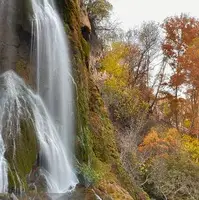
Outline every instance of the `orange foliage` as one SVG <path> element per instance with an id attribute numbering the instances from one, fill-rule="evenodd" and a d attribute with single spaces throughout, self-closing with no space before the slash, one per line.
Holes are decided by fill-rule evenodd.
<path id="1" fill-rule="evenodd" d="M 199 52 L 199 43 L 198 39 L 195 39 L 192 44 L 187 50 L 185 54 L 180 59 L 181 64 L 182 62 L 182 66 L 186 72 L 186 77 L 187 83 L 188 83 L 192 85 L 196 88 L 198 88 L 199 86 Z"/>
<path id="2" fill-rule="evenodd" d="M 143 153 L 149 154 L 151 156 L 164 156 L 168 155 L 168 154 L 176 151 L 178 146 L 179 132 L 175 129 L 169 129 L 167 132 L 161 135 L 157 131 L 153 130 L 150 131 L 148 135 L 144 138 L 143 142 L 140 144 L 139 149 L 140 152 Z"/>

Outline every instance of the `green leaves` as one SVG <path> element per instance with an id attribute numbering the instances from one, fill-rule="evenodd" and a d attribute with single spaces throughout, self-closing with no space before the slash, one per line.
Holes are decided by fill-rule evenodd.
<path id="1" fill-rule="evenodd" d="M 86 8 L 87 6 L 88 13 L 91 18 L 91 19 L 95 20 L 95 23 L 98 23 L 105 19 L 109 17 L 110 13 L 110 12 L 112 9 L 112 5 L 106 0 L 86 0 L 85 2 Z"/>

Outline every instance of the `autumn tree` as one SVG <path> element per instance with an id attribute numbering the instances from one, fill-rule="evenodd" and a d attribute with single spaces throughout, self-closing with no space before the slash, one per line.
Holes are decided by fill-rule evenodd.
<path id="1" fill-rule="evenodd" d="M 181 59 L 184 55 L 186 53 L 187 49 L 189 46 L 193 41 L 193 40 L 199 36 L 199 21 L 196 19 L 187 15 L 183 14 L 179 15 L 181 16 L 170 17 L 165 20 L 163 24 L 164 33 L 165 35 L 165 39 L 162 45 L 162 48 L 164 55 L 168 62 L 172 70 L 172 74 L 170 78 L 170 87 L 175 90 L 174 91 L 175 99 L 176 103 L 175 116 L 175 120 L 176 128 L 179 128 L 178 125 L 179 124 L 178 119 L 178 99 L 180 86 L 184 85 L 185 79 L 185 71 L 181 61 Z"/>
<path id="2" fill-rule="evenodd" d="M 185 77 L 186 79 L 187 89 L 186 91 L 188 104 L 190 108 L 190 112 L 189 119 L 191 123 L 189 129 L 190 127 L 190 133 L 194 134 L 199 135 L 199 121 L 198 123 L 199 117 L 199 65 L 198 67 L 199 61 L 199 41 L 196 37 L 187 49 L 186 53 L 180 58 L 180 62 L 182 63 L 182 66 L 185 71 L 186 76 Z"/>
<path id="3" fill-rule="evenodd" d="M 159 56 L 160 48 L 160 43 L 161 39 L 160 34 L 160 30 L 159 25 L 152 21 L 150 22 L 145 22 L 139 27 L 133 30 L 128 31 L 126 37 L 127 42 L 131 44 L 135 47 L 132 52 L 132 56 L 130 57 L 131 63 L 130 67 L 131 67 L 132 72 L 133 76 L 132 84 L 135 85 L 144 85 L 142 84 L 149 86 L 149 82 L 150 70 L 154 67 L 153 64 L 154 60 Z"/>
<path id="4" fill-rule="evenodd" d="M 102 87 L 105 100 L 109 106 L 109 107 L 114 118 L 114 120 L 118 120 L 122 123 L 128 124 L 130 119 L 130 122 L 133 116 L 136 120 L 136 116 L 147 109 L 147 103 L 145 103 L 138 88 L 134 87 L 130 84 L 131 80 L 131 73 L 129 73 L 129 64 L 127 61 L 130 53 L 131 55 L 132 46 L 124 43 L 113 43 L 111 48 L 105 55 L 101 62 L 101 72 L 105 74 L 104 82 Z"/>
<path id="5" fill-rule="evenodd" d="M 143 100 L 147 106 L 148 115 L 151 114 L 153 109 L 156 104 L 160 91 L 163 85 L 165 69 L 166 66 L 164 61 L 161 61 L 161 44 L 160 27 L 157 23 L 153 22 L 145 22 L 139 27 L 126 33 L 122 41 L 113 43 L 109 50 L 104 53 L 104 57 L 101 64 L 103 69 L 104 69 L 109 77 L 107 78 L 105 87 L 112 90 L 111 94 L 108 95 L 110 104 L 110 97 L 113 95 L 114 102 L 119 102 L 120 105 L 113 103 L 116 105 L 114 110 L 117 111 L 120 116 L 123 115 L 123 116 L 119 118 L 124 120 L 122 121 L 127 121 L 128 117 L 133 117 L 132 110 L 137 116 L 137 112 L 140 108 L 136 98 L 137 96 L 142 99 L 138 101 L 140 104 Z M 125 92 L 125 96 L 119 93 L 119 91 Z M 155 72 L 153 71 L 155 67 L 157 68 Z M 151 77 L 153 74 L 153 80 Z"/>
<path id="6" fill-rule="evenodd" d="M 132 81 L 131 83 L 133 87 L 138 86 L 142 90 L 144 90 L 143 96 L 149 105 L 149 110 L 148 114 L 150 115 L 153 111 L 158 99 L 160 92 L 164 87 L 163 83 L 165 79 L 165 72 L 166 64 L 165 60 L 162 60 L 161 43 L 162 39 L 161 34 L 160 25 L 153 21 L 148 21 L 150 22 L 145 22 L 139 27 L 129 31 L 126 33 L 125 40 L 127 43 L 132 45 L 131 55 L 129 57 L 129 64 L 131 72 Z"/>

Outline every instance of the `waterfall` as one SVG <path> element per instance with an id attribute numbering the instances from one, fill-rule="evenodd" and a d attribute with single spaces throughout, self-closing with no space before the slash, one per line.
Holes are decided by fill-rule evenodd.
<path id="1" fill-rule="evenodd" d="M 6 193 L 8 190 L 8 178 L 9 164 L 5 157 L 7 149 L 6 137 L 12 138 L 11 145 L 13 149 L 13 161 L 15 158 L 15 151 L 17 151 L 15 143 L 17 136 L 21 134 L 21 130 L 20 126 L 21 120 L 26 120 L 30 121 L 34 128 L 40 150 L 40 162 L 41 166 L 40 173 L 44 177 L 47 184 L 48 193 L 64 193 L 75 187 L 78 182 L 73 165 L 73 145 L 74 141 L 73 136 L 75 134 L 74 121 L 74 106 L 73 81 L 67 41 L 63 25 L 57 11 L 53 0 L 31 0 L 32 9 L 33 13 L 31 18 L 32 28 L 32 44 L 33 50 L 32 55 L 36 57 L 37 73 L 37 93 L 35 94 L 31 89 L 27 87 L 23 80 L 9 69 L 15 69 L 16 59 L 16 48 L 20 41 L 15 37 L 16 15 L 16 8 L 18 5 L 16 0 L 1 0 L 0 5 L 0 18 L 1 24 L 5 24 L 4 29 L 0 30 L 0 45 L 1 49 L 5 48 L 4 56 L 8 61 L 0 65 L 0 72 L 5 72 L 0 75 L 0 169 L 0 193 Z M 17 174 L 17 169 L 13 166 L 15 177 L 20 185 L 20 190 L 24 189 L 23 183 L 20 179 L 20 174 Z"/>
<path id="2" fill-rule="evenodd" d="M 77 179 L 73 175 L 74 173 L 72 164 L 73 156 L 72 152 L 73 146 L 74 124 L 74 108 L 73 101 L 74 103 L 73 88 L 73 80 L 71 74 L 71 66 L 69 57 L 68 46 L 64 29 L 60 18 L 56 10 L 53 0 L 31 0 L 33 11 L 33 29 L 34 41 L 37 41 L 32 45 L 36 47 L 37 81 L 37 87 L 39 95 L 41 96 L 52 118 L 61 139 L 65 154 L 68 160 L 67 167 L 65 170 L 61 171 L 58 167 L 56 162 L 51 162 L 48 171 L 57 184 L 60 191 L 67 189 L 69 185 L 77 184 Z M 49 191 L 53 193 L 58 191 Z"/>

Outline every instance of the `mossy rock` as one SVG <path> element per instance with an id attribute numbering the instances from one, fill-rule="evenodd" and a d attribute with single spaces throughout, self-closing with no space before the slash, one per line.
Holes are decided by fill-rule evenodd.
<path id="1" fill-rule="evenodd" d="M 30 64 L 26 61 L 22 59 L 19 59 L 16 63 L 16 68 L 15 70 L 20 77 L 23 77 L 24 81 L 29 85 L 33 86 L 35 84 L 33 80 L 33 72 L 32 72 Z"/>
<path id="2" fill-rule="evenodd" d="M 18 190 L 22 190 L 20 189 L 27 191 L 28 189 L 28 184 L 27 179 L 28 175 L 31 171 L 36 162 L 38 153 L 38 149 L 37 140 L 32 122 L 28 120 L 23 119 L 21 122 L 20 126 L 21 132 L 17 136 L 17 132 L 14 138 L 8 138 L 6 142 L 8 146 L 7 150 L 5 154 L 9 165 L 9 171 L 8 175 L 9 179 L 9 190 L 12 191 L 15 189 Z"/>
<path id="3" fill-rule="evenodd" d="M 132 196 L 123 188 L 122 188 L 120 184 L 114 181 L 104 180 L 100 183 L 100 184 L 98 188 L 98 193 L 104 194 L 104 196 L 108 197 L 108 196 L 115 200 L 122 200 L 120 199 L 129 200 L 134 200 Z"/>

